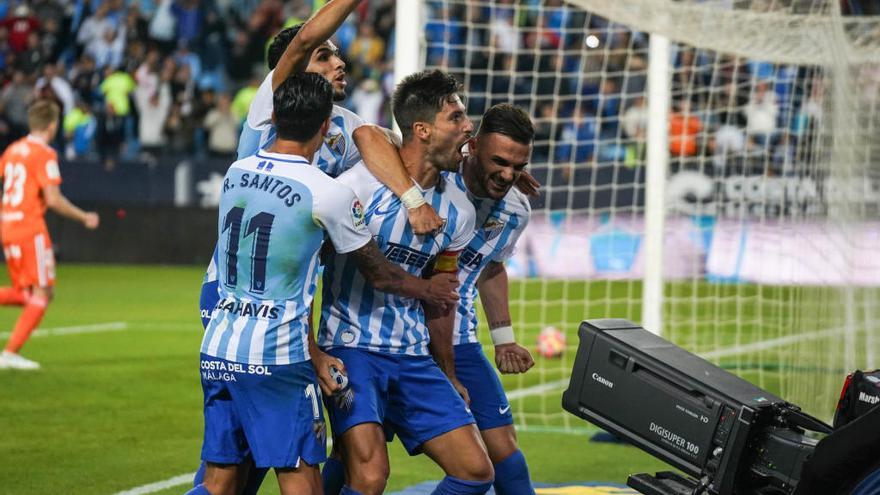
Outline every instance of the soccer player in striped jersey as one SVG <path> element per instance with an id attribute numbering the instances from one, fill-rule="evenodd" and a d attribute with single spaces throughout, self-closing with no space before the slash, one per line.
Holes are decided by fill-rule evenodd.
<path id="1" fill-rule="evenodd" d="M 239 140 L 238 159 L 249 156 L 272 143 L 276 134 L 271 121 L 273 90 L 292 73 L 303 70 L 320 74 L 330 81 L 334 89 L 334 101 L 344 100 L 346 96 L 345 64 L 339 56 L 337 48 L 328 39 L 362 0 L 333 0 L 320 9 L 313 18 L 303 24 L 284 29 L 276 35 L 268 50 L 268 63 L 270 70 L 258 90 L 251 104 Z M 360 161 L 362 157 L 373 174 L 390 187 L 406 206 L 409 221 L 418 234 L 430 232 L 441 226 L 441 219 L 413 184 L 401 161 L 396 149 L 388 140 L 385 130 L 373 125 L 365 124 L 359 116 L 340 106 L 334 105 L 329 128 L 321 148 L 313 160 L 312 164 L 334 178 Z M 200 312 L 204 326 L 218 300 L 216 270 L 218 253 L 216 248 L 204 278 L 200 301 Z"/>
<path id="2" fill-rule="evenodd" d="M 529 116 L 520 108 L 507 104 L 492 106 L 483 116 L 477 137 L 469 143 L 469 154 L 456 177 L 456 185 L 471 199 L 477 214 L 475 236 L 460 256 L 458 267 L 460 302 L 454 315 L 454 330 L 451 337 L 454 347 L 454 369 L 448 369 L 466 388 L 470 398 L 470 407 L 495 469 L 494 489 L 497 495 L 519 495 L 534 494 L 525 458 L 518 447 L 510 407 L 500 381 L 484 354 L 476 333 L 477 325 L 476 298 L 478 291 L 485 312 L 495 349 L 495 364 L 502 373 L 522 373 L 532 367 L 534 362 L 528 350 L 516 343 L 510 317 L 508 298 L 508 281 L 504 263 L 513 253 L 517 241 L 530 219 L 531 209 L 527 197 L 514 187 L 530 159 L 535 130 Z"/>
<path id="3" fill-rule="evenodd" d="M 481 494 L 490 489 L 494 470 L 479 437 L 472 415 L 457 389 L 433 360 L 434 343 L 425 322 L 425 314 L 418 299 L 396 296 L 370 287 L 356 270 L 350 255 L 338 252 L 329 256 L 324 273 L 324 288 L 318 344 L 330 354 L 344 361 L 355 398 L 350 409 L 327 403 L 335 441 L 346 467 L 346 482 L 341 494 L 382 494 L 390 471 L 385 439 L 397 434 L 410 454 L 427 453 L 446 473 L 435 494 Z M 414 235 L 399 199 L 361 164 L 338 177 L 365 201 L 365 222 L 388 260 L 414 275 L 423 276 L 430 268 L 439 273 L 455 273 L 459 252 L 467 246 L 474 234 L 475 210 L 452 176 L 440 172 L 457 170 L 462 148 L 474 130 L 459 96 L 460 87 L 453 77 L 437 70 L 409 75 L 398 86 L 393 97 L 393 112 L 404 136 L 400 156 L 427 199 L 446 220 L 442 230 L 432 235 Z"/>
<path id="4" fill-rule="evenodd" d="M 336 251 L 350 256 L 361 277 L 380 289 L 426 300 L 457 300 L 449 280 L 438 277 L 429 281 L 410 276 L 383 257 L 365 226 L 364 211 L 353 191 L 310 165 L 328 127 L 332 104 L 332 86 L 318 74 L 300 73 L 285 80 L 275 91 L 273 119 L 278 133 L 272 146 L 233 164 L 224 178 L 218 225 L 219 248 L 225 255 L 218 267 L 221 298 L 205 332 L 201 348 L 200 370 L 204 399 L 205 430 L 202 457 L 207 463 L 205 482 L 187 493 L 199 495 L 239 492 L 252 459 L 257 468 L 275 468 L 282 494 L 322 494 L 318 464 L 327 457 L 320 388 L 310 350 L 310 304 L 316 285 L 319 250 L 326 235 Z M 341 361 L 328 359 L 342 369 Z"/>
<path id="5" fill-rule="evenodd" d="M 55 264 L 52 244 L 44 218 L 47 207 L 63 216 L 81 223 L 88 229 L 96 229 L 99 223 L 99 216 L 93 212 L 85 212 L 68 201 L 59 188 L 61 180 L 56 152 L 49 145 L 56 135 L 60 110 L 56 104 L 48 100 L 38 100 L 28 108 L 29 134 L 11 144 L 0 158 L 0 177 L 4 178 L 0 226 L 4 254 L 12 283 L 12 287 L 0 287 L 0 304 L 24 306 L 0 358 L 0 368 L 8 368 L 32 370 L 39 369 L 39 364 L 19 355 L 20 350 L 41 320 L 52 297 L 55 278 Z"/>

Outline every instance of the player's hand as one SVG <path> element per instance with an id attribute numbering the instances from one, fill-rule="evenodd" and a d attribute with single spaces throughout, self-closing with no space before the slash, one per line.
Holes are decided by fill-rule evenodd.
<path id="1" fill-rule="evenodd" d="M 428 202 L 418 207 L 407 210 L 409 223 L 415 234 L 420 235 L 432 233 L 440 229 L 443 225 L 443 220 Z"/>
<path id="2" fill-rule="evenodd" d="M 422 300 L 430 305 L 435 307 L 444 313 L 455 307 L 458 303 L 459 297 L 457 290 L 459 283 L 457 275 L 449 273 L 437 273 L 428 279 L 426 295 Z"/>
<path id="3" fill-rule="evenodd" d="M 333 379 L 330 370 L 331 366 L 335 366 L 341 373 L 346 374 L 345 367 L 342 361 L 322 351 L 318 350 L 316 351 L 311 351 L 311 358 L 313 366 L 315 370 L 322 393 L 326 396 L 331 396 L 342 389 L 342 386 Z"/>
<path id="4" fill-rule="evenodd" d="M 535 197 L 540 196 L 540 188 L 541 184 L 532 176 L 526 171 L 522 171 L 515 184 L 515 185 L 520 191 L 528 196 Z"/>
<path id="5" fill-rule="evenodd" d="M 99 215 L 95 212 L 87 212 L 82 222 L 85 227 L 90 230 L 95 229 L 99 226 Z"/>
<path id="6" fill-rule="evenodd" d="M 502 374 L 514 374 L 523 373 L 529 370 L 535 363 L 529 350 L 514 342 L 513 343 L 503 344 L 495 346 L 495 358 L 496 366 Z"/>
<path id="7" fill-rule="evenodd" d="M 456 390 L 468 406 L 469 407 L 471 402 L 468 391 L 464 385 L 455 377 L 451 377 L 450 381 Z"/>

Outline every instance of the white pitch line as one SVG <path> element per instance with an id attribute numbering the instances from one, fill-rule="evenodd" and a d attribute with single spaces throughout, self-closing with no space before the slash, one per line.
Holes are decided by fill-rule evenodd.
<path id="1" fill-rule="evenodd" d="M 161 481 L 140 486 L 124 491 L 118 492 L 113 495 L 145 495 L 155 493 L 169 488 L 192 483 L 194 477 L 196 473 L 192 471 L 192 473 L 183 474 Z"/>
<path id="2" fill-rule="evenodd" d="M 41 337 L 90 333 L 98 333 L 125 330 L 129 327 L 128 323 L 121 321 L 96 324 L 76 326 L 49 328 L 38 328 L 30 337 Z M 8 338 L 12 332 L 0 332 L 0 338 Z"/>
<path id="3" fill-rule="evenodd" d="M 535 395 L 539 395 L 545 392 L 555 391 L 569 383 L 569 379 L 563 379 L 555 381 L 515 390 L 514 390 L 506 394 L 509 401 L 515 400 Z"/>
<path id="4" fill-rule="evenodd" d="M 701 357 L 708 360 L 732 356 L 742 354 L 748 352 L 755 352 L 792 344 L 799 342 L 818 339 L 840 335 L 841 330 L 826 330 L 796 335 L 792 335 L 754 343 L 700 354 Z"/>

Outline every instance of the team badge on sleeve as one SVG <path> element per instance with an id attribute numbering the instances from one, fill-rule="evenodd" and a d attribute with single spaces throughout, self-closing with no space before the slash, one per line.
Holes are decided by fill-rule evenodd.
<path id="1" fill-rule="evenodd" d="M 57 161 L 53 160 L 47 161 L 45 166 L 46 168 L 46 174 L 49 179 L 56 179 L 60 178 L 60 174 L 59 167 Z"/>
<path id="2" fill-rule="evenodd" d="M 351 208 L 351 212 L 353 223 L 356 228 L 359 228 L 365 225 L 365 217 L 364 210 L 361 203 L 356 197 L 352 202 Z"/>

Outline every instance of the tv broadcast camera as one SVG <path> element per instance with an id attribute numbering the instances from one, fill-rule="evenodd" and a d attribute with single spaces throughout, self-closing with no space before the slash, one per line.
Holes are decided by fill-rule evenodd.
<path id="1" fill-rule="evenodd" d="M 805 414 L 796 406 L 676 346 L 629 321 L 620 319 L 584 320 L 579 329 L 580 342 L 569 385 L 563 396 L 562 406 L 568 411 L 599 426 L 677 468 L 694 479 L 671 472 L 631 475 L 627 485 L 647 495 L 692 495 L 793 494 L 801 477 L 802 469 L 819 443 L 807 431 L 829 435 L 831 427 Z"/>

